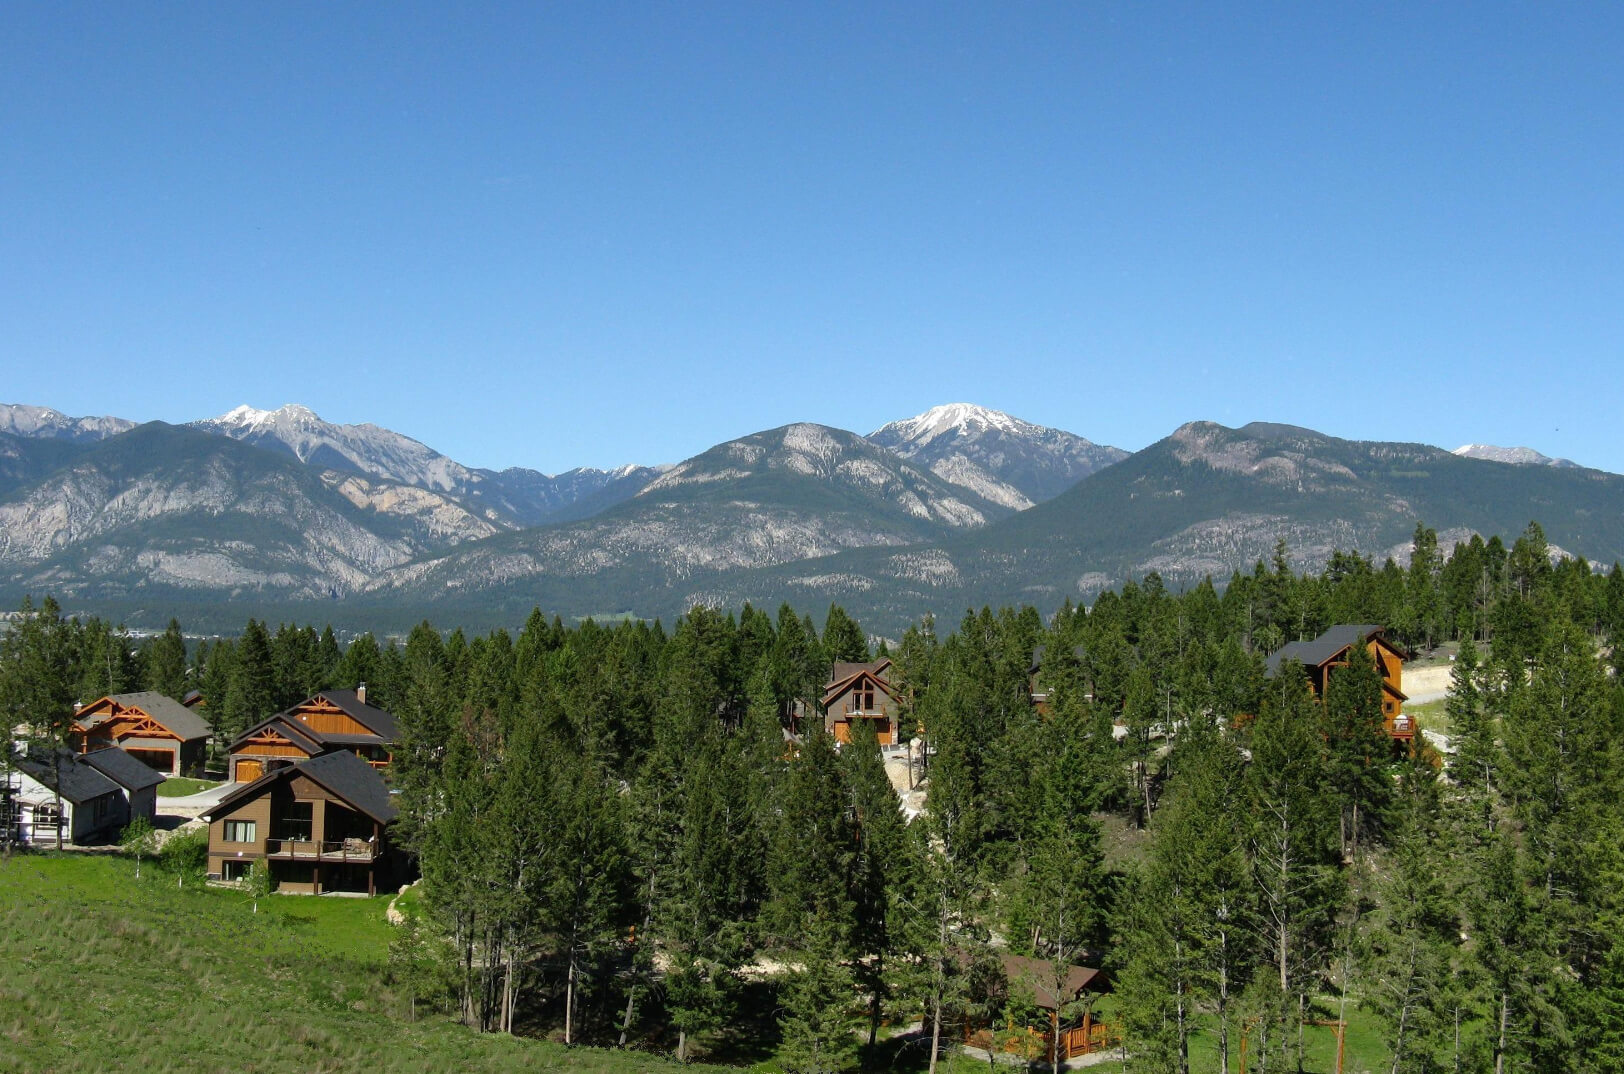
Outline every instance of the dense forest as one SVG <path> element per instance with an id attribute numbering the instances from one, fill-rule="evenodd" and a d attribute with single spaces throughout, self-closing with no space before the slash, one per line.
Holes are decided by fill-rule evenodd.
<path id="1" fill-rule="evenodd" d="M 928 619 L 878 646 L 837 606 L 822 626 L 792 611 L 695 609 L 674 623 L 565 624 L 535 612 L 521 630 L 471 637 L 422 624 L 398 642 L 250 621 L 240 637 L 188 643 L 179 627 L 139 641 L 99 619 L 64 618 L 52 600 L 25 604 L 0 642 L 0 707 L 9 723 L 61 738 L 74 701 L 137 688 L 204 694 L 219 740 L 325 686 L 362 683 L 403 729 L 390 773 L 401 802 L 400 834 L 419 859 L 430 923 L 402 929 L 392 966 L 425 1000 L 487 1032 L 559 1032 L 565 1041 L 667 1048 L 680 1057 L 754 1055 L 741 1041 L 766 1037 L 787 1071 L 837 1071 L 874 1063 L 884 1027 L 918 1024 L 913 1041 L 930 1059 L 962 1039 L 965 1026 L 1035 1025 L 1033 983 L 1007 980 L 996 954 L 1024 954 L 1059 982 L 1073 963 L 1105 967 L 1115 983 L 1108 1013 L 1130 1070 L 1189 1072 L 1197 1039 L 1227 1074 L 1247 1038 L 1247 1070 L 1301 1070 L 1304 1023 L 1367 1016 L 1380 1025 L 1392 1071 L 1606 1071 L 1624 1069 L 1624 702 L 1615 661 L 1624 660 L 1624 572 L 1550 557 L 1537 524 L 1511 543 L 1476 538 L 1443 555 L 1432 532 L 1418 526 L 1408 567 L 1338 552 L 1317 575 L 1293 573 L 1283 549 L 1249 573 L 1174 594 L 1154 574 L 1045 620 L 1034 608 L 970 611 L 948 631 Z M 1396 750 L 1383 729 L 1379 675 L 1356 658 L 1314 699 L 1294 664 L 1265 677 L 1267 654 L 1347 622 L 1377 623 L 1420 656 L 1446 643 L 1454 657 L 1445 738 Z M 891 657 L 905 735 L 925 738 L 927 808 L 909 821 L 871 739 L 840 747 L 811 718 L 833 661 Z M 1047 707 L 1030 703 L 1030 670 L 1039 645 Z M 1061 1022 L 1081 1019 L 1087 1001 L 1063 1006 Z"/>

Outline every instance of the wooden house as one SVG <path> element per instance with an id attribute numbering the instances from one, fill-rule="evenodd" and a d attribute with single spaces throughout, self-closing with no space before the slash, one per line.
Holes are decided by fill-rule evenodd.
<path id="1" fill-rule="evenodd" d="M 171 698 L 157 692 L 138 692 L 105 696 L 77 710 L 70 731 L 70 741 L 77 752 L 86 753 L 107 747 L 117 747 L 154 770 L 171 776 L 200 773 L 204 763 L 211 727 L 199 715 Z"/>
<path id="2" fill-rule="evenodd" d="M 835 735 L 838 742 L 851 742 L 854 726 L 863 720 L 870 723 L 881 746 L 897 743 L 899 705 L 896 692 L 885 676 L 893 663 L 888 659 L 864 663 L 838 662 L 833 665 L 830 679 L 820 698 L 825 730 Z"/>
<path id="3" fill-rule="evenodd" d="M 155 789 L 164 778 L 144 763 L 115 748 L 104 748 L 83 756 L 62 748 L 50 753 L 35 753 L 15 761 L 12 792 L 13 830 L 21 842 L 38 846 L 54 845 L 58 840 L 79 844 L 107 841 L 137 816 L 155 817 Z"/>
<path id="4" fill-rule="evenodd" d="M 229 746 L 229 774 L 232 782 L 249 783 L 274 770 L 337 751 L 352 753 L 373 767 L 382 769 L 389 764 L 398 734 L 396 721 L 390 713 L 367 702 L 365 684 L 354 690 L 326 690 L 245 730 Z"/>
<path id="5" fill-rule="evenodd" d="M 1043 645 L 1037 645 L 1033 649 L 1030 665 L 1028 671 L 1028 692 L 1031 703 L 1042 716 L 1049 713 L 1052 694 L 1051 684 L 1045 680 L 1042 674 L 1047 648 Z M 1085 663 L 1085 648 L 1081 645 L 1076 645 L 1073 650 L 1074 655 L 1079 663 Z M 1093 700 L 1092 684 L 1085 684 L 1084 700 Z"/>
<path id="6" fill-rule="evenodd" d="M 1303 667 L 1315 697 L 1323 698 L 1332 669 L 1347 666 L 1350 652 L 1363 641 L 1381 673 L 1383 718 L 1389 737 L 1402 742 L 1413 741 L 1415 734 L 1414 722 L 1401 711 L 1407 697 L 1402 691 L 1402 665 L 1409 657 L 1408 651 L 1387 638 L 1383 627 L 1375 624 L 1344 624 L 1331 627 L 1313 641 L 1289 643 L 1267 658 L 1266 677 L 1273 679 L 1284 661 L 1295 660 Z"/>
<path id="7" fill-rule="evenodd" d="M 1030 999 L 1040 1015 L 1039 1020 L 1017 1023 L 1006 1015 L 1002 1050 L 1052 1062 L 1057 1027 L 1061 1062 L 1110 1048 L 1120 1039 L 1112 1028 L 1096 1019 L 1093 1000 L 1111 991 L 1109 975 L 1099 969 L 1077 965 L 1066 966 L 1066 973 L 1057 990 L 1053 965 L 1045 960 L 1005 953 L 999 956 L 1010 999 L 1018 995 Z M 1000 1043 L 990 1025 L 966 1023 L 965 1043 L 991 1051 Z"/>
<path id="8" fill-rule="evenodd" d="M 379 772 L 351 751 L 337 750 L 296 764 L 277 768 L 232 791 L 203 817 L 209 824 L 208 874 L 212 880 L 235 881 L 245 878 L 254 861 L 266 861 L 279 891 L 314 894 L 339 891 L 372 894 L 404 880 L 405 858 L 390 842 L 390 827 L 398 812 Z"/>

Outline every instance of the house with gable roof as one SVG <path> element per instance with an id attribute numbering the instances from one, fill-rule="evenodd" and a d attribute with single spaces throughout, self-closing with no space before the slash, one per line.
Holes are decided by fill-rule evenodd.
<path id="1" fill-rule="evenodd" d="M 899 706 L 896 691 L 885 675 L 892 665 L 890 658 L 871 662 L 837 662 L 832 667 L 830 679 L 819 700 L 824 713 L 824 728 L 841 742 L 851 742 L 855 726 L 866 720 L 872 727 L 881 746 L 897 743 Z"/>
<path id="2" fill-rule="evenodd" d="M 1401 711 L 1407 697 L 1402 690 L 1402 667 L 1410 652 L 1385 636 L 1385 628 L 1377 624 L 1340 624 L 1331 627 L 1313 641 L 1289 643 L 1269 656 L 1266 662 L 1265 677 L 1273 679 L 1286 661 L 1295 660 L 1305 670 L 1310 688 L 1316 698 L 1323 698 L 1333 668 L 1347 667 L 1352 650 L 1360 643 L 1364 643 L 1375 662 L 1382 681 L 1382 710 L 1387 733 L 1392 739 L 1403 742 L 1414 741 L 1415 723 Z"/>
<path id="3" fill-rule="evenodd" d="M 14 761 L 12 791 L 13 829 L 22 843 L 38 846 L 54 845 L 59 837 L 63 843 L 85 843 L 110 838 L 137 816 L 154 817 L 156 788 L 165 777 L 118 748 L 106 747 L 87 754 L 76 754 L 70 750 L 37 751 Z"/>
<path id="4" fill-rule="evenodd" d="M 352 753 L 374 768 L 387 768 L 398 736 L 398 726 L 392 714 L 367 702 L 365 683 L 354 690 L 331 689 L 319 693 L 246 729 L 228 746 L 230 779 L 238 783 L 249 783 L 274 770 L 337 751 Z"/>
<path id="5" fill-rule="evenodd" d="M 173 776 L 201 772 L 212 727 L 197 713 L 161 693 L 146 691 L 105 696 L 77 710 L 68 736 L 76 752 L 84 754 L 107 747 L 118 748 L 158 772 Z"/>
<path id="6" fill-rule="evenodd" d="M 338 749 L 301 762 L 276 768 L 233 790 L 203 816 L 209 825 L 208 874 L 212 880 L 235 881 L 245 878 L 254 861 L 266 862 L 280 891 L 315 894 L 339 891 L 372 894 L 401 882 L 407 869 L 406 857 L 390 842 L 390 827 L 399 812 L 380 773 L 352 751 Z"/>

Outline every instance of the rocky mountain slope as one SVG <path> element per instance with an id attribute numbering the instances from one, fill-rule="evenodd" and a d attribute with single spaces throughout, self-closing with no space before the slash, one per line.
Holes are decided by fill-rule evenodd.
<path id="1" fill-rule="evenodd" d="M 727 442 L 669 469 L 632 499 L 587 520 L 514 533 L 387 571 L 372 593 L 379 600 L 521 608 L 566 605 L 573 614 L 611 614 L 684 604 L 706 579 L 747 569 L 823 557 L 847 548 L 906 545 L 981 526 L 1008 514 L 1008 510 L 953 486 L 853 433 L 803 422 Z"/>
<path id="2" fill-rule="evenodd" d="M 53 592 L 65 599 L 104 600 L 146 594 L 225 600 L 253 592 L 271 600 L 307 600 L 351 594 L 391 567 L 462 541 L 492 536 L 498 529 L 452 500 L 414 487 L 307 466 L 293 459 L 190 429 L 150 423 L 78 451 L 40 479 L 12 489 L 0 502 L 0 580 L 11 591 Z"/>
<path id="3" fill-rule="evenodd" d="M 1023 510 L 1059 494 L 1082 478 L 1127 456 L 1124 450 L 1094 443 L 1072 433 L 1030 423 L 1001 412 L 965 403 L 936 406 L 915 417 L 892 422 L 869 434 L 869 439 L 930 470 L 939 477 L 1012 510 Z"/>
<path id="4" fill-rule="evenodd" d="M 29 438 L 62 440 L 81 443 L 95 442 L 131 429 L 137 423 L 126 419 L 102 416 L 73 418 L 47 407 L 13 404 L 0 404 L 0 433 Z"/>
<path id="5" fill-rule="evenodd" d="M 1624 478 L 1594 470 L 1522 466 L 1468 458 L 1421 444 L 1348 441 L 1289 426 L 1258 422 L 1238 429 L 1197 421 L 1042 504 L 976 532 L 901 549 L 867 549 L 719 580 L 703 597 L 725 605 L 744 598 L 770 602 L 790 594 L 813 606 L 835 599 L 877 624 L 903 624 L 925 607 L 948 613 L 984 604 L 1027 603 L 1050 609 L 1064 600 L 1087 601 L 1103 589 L 1156 570 L 1173 587 L 1193 585 L 1209 574 L 1222 583 L 1233 570 L 1248 570 L 1283 537 L 1297 569 L 1318 569 L 1333 549 L 1354 549 L 1380 558 L 1407 545 L 1418 520 L 1457 538 L 1473 532 L 1514 537 L 1533 519 L 1541 522 L 1552 544 L 1602 564 L 1624 559 Z"/>
<path id="6" fill-rule="evenodd" d="M 182 608 L 230 628 L 248 615 L 315 617 L 366 626 L 433 618 L 476 625 L 520 619 L 534 604 L 561 615 L 672 616 L 693 603 L 821 606 L 839 599 L 874 629 L 894 629 L 928 610 L 951 616 L 966 606 L 1028 602 L 1048 608 L 1155 570 L 1173 587 L 1248 568 L 1284 537 L 1298 567 L 1317 567 L 1334 548 L 1381 556 L 1404 548 L 1418 519 L 1451 540 L 1473 532 L 1513 535 L 1538 518 L 1553 545 L 1604 563 L 1624 556 L 1624 478 L 1576 467 L 1504 464 L 1414 444 L 1344 441 L 1292 426 L 1189 424 L 1145 450 L 1099 468 L 1052 496 L 1071 473 L 1116 451 L 990 411 L 958 404 L 886 426 L 871 439 L 816 424 L 795 424 L 726 442 L 672 467 L 546 474 L 466 469 L 413 440 L 372 426 L 331 426 L 303 408 L 237 413 L 233 421 L 178 428 L 155 423 L 97 438 L 97 426 L 9 407 L 17 433 L 0 431 L 0 604 L 47 591 L 80 608 L 157 624 Z"/>
<path id="7" fill-rule="evenodd" d="M 660 473 L 659 468 L 630 466 L 610 471 L 582 467 L 556 476 L 518 467 L 500 471 L 469 468 L 407 436 L 370 423 L 350 425 L 327 422 L 307 407 L 292 403 L 269 412 L 242 405 L 223 415 L 191 423 L 193 428 L 294 456 L 304 463 L 322 469 L 351 472 L 456 497 L 500 528 L 516 528 L 579 518 L 630 497 Z"/>

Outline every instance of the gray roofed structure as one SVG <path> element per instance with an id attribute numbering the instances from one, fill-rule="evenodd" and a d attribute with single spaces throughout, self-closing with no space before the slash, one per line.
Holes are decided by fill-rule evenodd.
<path id="1" fill-rule="evenodd" d="M 120 790 L 118 784 L 87 764 L 81 763 L 78 756 L 67 750 L 56 750 L 54 763 L 50 753 L 35 753 L 17 762 L 17 767 L 44 786 L 60 793 L 62 798 L 76 805 Z"/>
<path id="2" fill-rule="evenodd" d="M 130 792 L 134 792 L 157 786 L 164 781 L 165 776 L 118 747 L 106 747 L 77 757 L 79 763 L 89 766 Z"/>
<path id="3" fill-rule="evenodd" d="M 1284 660 L 1293 659 L 1304 666 L 1319 667 L 1333 660 L 1349 648 L 1361 642 L 1369 642 L 1372 637 L 1384 633 L 1384 628 L 1378 624 L 1340 624 L 1330 628 L 1313 641 L 1289 643 L 1269 656 L 1266 662 L 1266 676 L 1272 678 Z"/>
<path id="4" fill-rule="evenodd" d="M 125 708 L 137 708 L 185 741 L 207 738 L 212 732 L 211 726 L 197 714 L 173 699 L 154 690 L 130 693 L 107 695 L 110 700 Z M 110 716 L 90 717 L 87 726 L 94 727 Z"/>
<path id="5" fill-rule="evenodd" d="M 240 743 L 266 730 L 273 730 L 292 741 L 313 755 L 321 750 L 328 737 L 313 731 L 307 726 L 283 714 L 277 714 L 247 728 L 236 737 L 228 747 L 233 749 Z"/>

